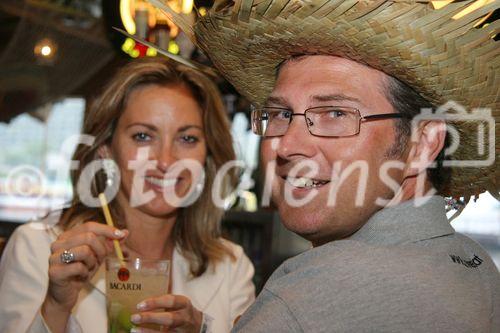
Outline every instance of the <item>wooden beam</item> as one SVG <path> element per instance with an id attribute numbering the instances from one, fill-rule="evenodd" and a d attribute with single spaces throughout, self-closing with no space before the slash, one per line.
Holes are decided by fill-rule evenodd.
<path id="1" fill-rule="evenodd" d="M 103 47 L 110 47 L 111 45 L 107 39 L 103 28 L 102 19 L 96 19 L 95 21 L 94 28 L 86 30 L 73 28 L 57 22 L 56 20 L 48 20 L 40 15 L 37 15 L 34 11 L 26 10 L 30 6 L 26 6 L 24 10 L 18 6 L 0 2 L 0 9 L 11 15 L 21 17 L 41 26 L 48 26 L 58 31 L 81 39 Z"/>

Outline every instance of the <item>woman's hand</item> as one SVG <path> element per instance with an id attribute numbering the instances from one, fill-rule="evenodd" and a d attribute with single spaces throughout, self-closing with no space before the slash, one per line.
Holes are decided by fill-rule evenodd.
<path id="1" fill-rule="evenodd" d="M 168 329 L 168 332 L 191 333 L 198 333 L 201 329 L 203 314 L 193 306 L 187 297 L 179 295 L 166 295 L 157 297 L 150 298 L 138 304 L 139 313 L 132 315 L 131 319 L 133 323 L 138 325 L 145 324 L 156 324 L 161 325 Z M 158 331 L 136 327 L 134 332 L 149 333 Z M 162 312 L 152 312 L 160 310 Z"/>
<path id="2" fill-rule="evenodd" d="M 87 281 L 93 277 L 106 256 L 113 252 L 112 240 L 122 240 L 128 235 L 128 231 L 118 229 L 96 222 L 86 222 L 63 233 L 51 245 L 51 255 L 49 259 L 49 284 L 47 294 L 41 309 L 44 319 L 54 332 L 63 331 L 70 313 L 76 302 L 80 291 Z M 74 255 L 74 260 L 68 264 L 62 261 L 61 256 L 65 250 Z"/>

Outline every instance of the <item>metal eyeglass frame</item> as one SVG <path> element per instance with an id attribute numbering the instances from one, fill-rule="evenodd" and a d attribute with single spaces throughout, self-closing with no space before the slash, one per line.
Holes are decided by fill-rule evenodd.
<path id="1" fill-rule="evenodd" d="M 286 108 L 276 107 L 269 107 L 257 108 L 252 110 L 252 129 L 254 133 L 263 137 L 279 137 L 285 135 L 287 128 L 283 134 L 276 135 L 272 135 L 258 134 L 258 132 L 254 121 L 261 121 L 265 119 L 255 117 L 256 113 L 260 111 L 264 111 L 266 109 L 288 111 L 292 112 L 289 119 L 288 126 L 290 125 L 293 119 L 293 116 L 304 116 L 306 121 L 306 125 L 310 134 L 314 136 L 321 137 L 348 137 L 357 135 L 360 133 L 361 123 L 365 121 L 381 120 L 385 119 L 402 118 L 411 118 L 411 116 L 407 114 L 399 113 L 389 113 L 369 115 L 365 116 L 361 116 L 359 109 L 349 107 L 332 105 L 330 106 L 324 106 L 312 107 L 307 109 L 302 113 L 293 113 L 291 109 Z M 348 135 L 321 135 L 315 134 L 311 132 L 310 123 L 310 119 L 306 117 L 308 111 L 316 109 L 324 109 L 326 108 L 337 109 L 356 112 L 358 119 L 358 124 L 356 133 Z"/>

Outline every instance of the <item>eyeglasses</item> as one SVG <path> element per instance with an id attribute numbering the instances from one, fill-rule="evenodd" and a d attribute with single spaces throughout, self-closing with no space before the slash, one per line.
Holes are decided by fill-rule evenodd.
<path id="1" fill-rule="evenodd" d="M 353 108 L 341 106 L 321 106 L 307 109 L 302 113 L 294 113 L 289 109 L 277 107 L 265 107 L 252 110 L 252 129 L 255 134 L 266 137 L 272 137 L 283 136 L 286 132 L 294 116 L 304 116 L 310 134 L 323 137 L 344 137 L 357 135 L 360 131 L 361 122 L 368 121 L 395 118 L 405 118 L 409 116 L 401 113 L 395 113 L 377 114 L 365 116 L 361 116 L 359 110 Z"/>

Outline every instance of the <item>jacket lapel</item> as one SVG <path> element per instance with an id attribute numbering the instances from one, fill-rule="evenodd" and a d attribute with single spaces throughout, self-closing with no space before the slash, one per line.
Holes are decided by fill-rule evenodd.
<path id="1" fill-rule="evenodd" d="M 215 271 L 211 265 L 202 276 L 195 278 L 192 277 L 189 268 L 189 264 L 176 247 L 173 254 L 172 265 L 172 294 L 183 295 L 190 298 L 192 304 L 200 311 L 204 311 L 217 293 L 223 282 L 224 278 L 224 274 Z"/>

